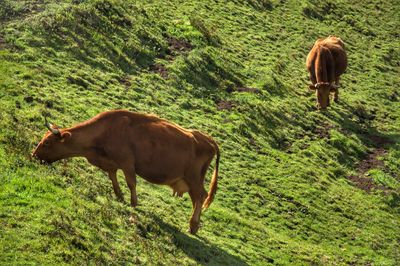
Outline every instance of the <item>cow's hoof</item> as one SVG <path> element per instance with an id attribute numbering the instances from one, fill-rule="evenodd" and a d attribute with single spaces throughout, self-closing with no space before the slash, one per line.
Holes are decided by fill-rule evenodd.
<path id="1" fill-rule="evenodd" d="M 137 202 L 131 202 L 131 207 L 135 208 L 137 206 Z"/>
<path id="2" fill-rule="evenodd" d="M 190 227 L 188 230 L 189 233 L 193 235 L 197 235 L 196 234 L 199 228 L 198 225 L 196 228 Z"/>
<path id="3" fill-rule="evenodd" d="M 196 234 L 200 227 L 200 223 L 196 223 L 192 222 L 190 224 L 190 229 L 189 227 L 188 232 L 194 235 Z"/>
<path id="4" fill-rule="evenodd" d="M 334 102 L 337 103 L 339 103 L 339 99 L 338 98 L 334 98 Z"/>

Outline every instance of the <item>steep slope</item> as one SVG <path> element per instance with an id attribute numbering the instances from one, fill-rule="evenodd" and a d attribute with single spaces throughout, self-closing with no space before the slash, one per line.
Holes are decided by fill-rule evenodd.
<path id="1" fill-rule="evenodd" d="M 351 1 L 277 1 L 259 0 L 213 1 L 27 0 L 23 1 L 3 0 L 0 6 L 0 235 L 0 264 L 81 264 L 86 262 L 100 264 L 208 264 L 215 265 L 320 264 L 393 265 L 400 260 L 400 110 L 398 86 L 400 82 L 399 2 L 371 0 L 355 3 Z M 221 179 L 215 202 L 202 216 L 203 226 L 196 237 L 186 233 L 191 206 L 188 196 L 178 199 L 171 197 L 170 189 L 149 184 L 139 178 L 138 191 L 139 206 L 136 210 L 116 201 L 109 179 L 81 158 L 44 166 L 30 160 L 30 153 L 44 133 L 43 114 L 65 127 L 87 119 L 101 111 L 120 108 L 155 114 L 189 128 L 195 128 L 211 134 L 221 145 Z M 344 39 L 349 57 L 349 68 L 343 76 L 339 104 L 333 104 L 327 112 L 316 112 L 314 95 L 307 90 L 308 79 L 304 64 L 306 55 L 316 39 L 332 34 Z M 123 177 L 118 178 L 127 196 Z M 376 163 L 364 163 L 371 155 Z M 361 181 L 368 180 L 368 189 Z"/>

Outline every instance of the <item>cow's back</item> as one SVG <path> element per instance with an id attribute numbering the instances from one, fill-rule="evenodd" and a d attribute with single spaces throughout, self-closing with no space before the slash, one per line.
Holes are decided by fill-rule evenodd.
<path id="1" fill-rule="evenodd" d="M 347 67 L 347 56 L 344 47 L 343 41 L 339 38 L 332 36 L 327 37 L 329 38 L 323 39 L 319 39 L 315 42 L 313 47 L 309 53 L 306 60 L 306 65 L 309 72 L 313 79 L 316 79 L 315 66 L 316 61 L 319 53 L 325 53 L 326 55 L 326 50 L 329 50 L 331 56 L 327 57 L 333 60 L 332 65 L 334 69 L 334 73 L 335 77 L 339 77 L 340 75 L 344 73 Z"/>
<path id="2" fill-rule="evenodd" d="M 324 40 L 320 44 L 329 49 L 332 55 L 334 61 L 335 69 L 335 76 L 337 77 L 344 73 L 347 67 L 347 57 L 343 41 L 339 38 L 332 36 L 330 36 Z"/>

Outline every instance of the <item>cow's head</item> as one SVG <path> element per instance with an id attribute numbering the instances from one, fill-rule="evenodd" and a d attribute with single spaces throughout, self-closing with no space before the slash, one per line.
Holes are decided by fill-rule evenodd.
<path id="1" fill-rule="evenodd" d="M 309 85 L 310 90 L 315 90 L 316 94 L 317 102 L 317 108 L 322 110 L 327 108 L 330 104 L 330 93 L 336 90 L 337 86 L 331 83 L 323 82 L 319 82 L 321 83 L 317 83 L 314 85 Z"/>
<path id="2" fill-rule="evenodd" d="M 69 157 L 71 150 L 68 143 L 71 137 L 71 133 L 65 130 L 60 129 L 56 126 L 49 123 L 45 117 L 45 125 L 49 130 L 44 136 L 33 152 L 32 155 L 33 157 L 38 159 L 47 163 L 52 163 L 61 159 Z"/>

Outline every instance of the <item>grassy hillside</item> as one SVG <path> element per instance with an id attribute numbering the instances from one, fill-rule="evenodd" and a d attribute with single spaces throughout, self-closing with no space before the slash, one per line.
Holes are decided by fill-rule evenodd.
<path id="1" fill-rule="evenodd" d="M 400 34 L 400 1 L 300 0 L 167 1 L 99 0 L 0 0 L 0 265 L 47 264 L 241 265 L 396 265 L 400 259 Z M 188 128 L 199 129 L 212 135 L 220 144 L 221 157 L 219 189 L 214 202 L 202 217 L 202 225 L 197 236 L 186 234 L 191 208 L 189 196 L 174 198 L 169 188 L 150 184 L 138 178 L 138 206 L 135 210 L 115 199 L 110 182 L 106 175 L 82 159 L 73 159 L 46 166 L 30 160 L 30 153 L 45 132 L 43 115 L 47 115 L 54 123 L 66 127 L 90 118 L 101 111 L 119 108 L 155 114 Z M 333 34 L 345 40 L 350 65 L 342 78 L 339 104 L 334 104 L 325 112 L 316 111 L 314 95 L 308 89 L 308 77 L 305 67 L 305 57 L 316 39 Z M 129 192 L 120 173 L 119 180 L 126 198 Z"/>

